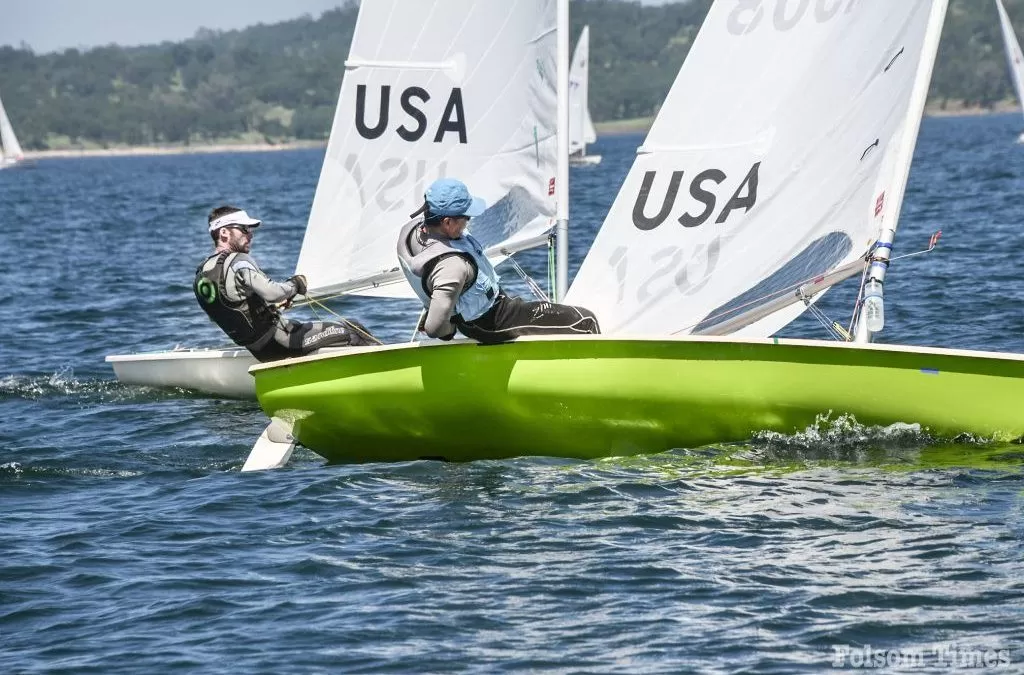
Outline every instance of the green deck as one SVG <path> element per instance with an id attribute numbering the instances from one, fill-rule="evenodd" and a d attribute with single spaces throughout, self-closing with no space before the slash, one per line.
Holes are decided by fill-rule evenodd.
<path id="1" fill-rule="evenodd" d="M 761 429 L 792 433 L 813 424 L 819 413 L 852 413 L 861 424 L 919 423 L 933 433 L 952 436 L 964 431 L 1002 441 L 1024 436 L 1024 355 L 788 340 L 732 340 L 709 338 L 645 339 L 587 338 L 529 339 L 490 347 L 467 342 L 438 345 L 399 345 L 335 355 L 307 357 L 253 367 L 258 398 L 266 413 L 291 423 L 299 442 L 332 461 L 400 461 L 431 457 L 457 461 L 532 455 L 589 458 L 646 453 L 747 439 Z"/>

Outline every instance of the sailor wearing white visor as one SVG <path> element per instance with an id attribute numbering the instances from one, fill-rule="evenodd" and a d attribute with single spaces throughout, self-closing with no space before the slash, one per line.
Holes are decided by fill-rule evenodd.
<path id="1" fill-rule="evenodd" d="M 358 346 L 380 343 L 361 323 L 346 318 L 339 323 L 317 321 L 304 323 L 282 317 L 278 308 L 308 291 L 305 276 L 295 275 L 282 283 L 274 282 L 261 269 L 249 254 L 254 231 L 262 223 L 237 207 L 222 206 L 214 209 L 208 216 L 208 228 L 216 251 L 198 267 L 193 286 L 197 300 L 207 314 L 235 343 L 245 347 L 260 361 L 269 361 L 308 354 L 324 346 Z"/>

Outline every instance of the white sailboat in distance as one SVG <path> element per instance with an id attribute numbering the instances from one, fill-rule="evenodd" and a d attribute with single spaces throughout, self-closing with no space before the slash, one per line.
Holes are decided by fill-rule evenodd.
<path id="1" fill-rule="evenodd" d="M 1001 0 L 995 0 L 1000 20 L 1007 60 L 1010 72 L 1010 76 L 1019 102 L 1024 113 L 1024 56 L 1010 20 Z M 1024 143 L 1024 131 L 1018 138 L 1018 143 Z"/>
<path id="2" fill-rule="evenodd" d="M 7 168 L 19 163 L 24 159 L 23 151 L 17 138 L 9 118 L 3 105 L 2 99 L 0 99 L 0 169 Z"/>
<path id="3" fill-rule="evenodd" d="M 595 165 L 601 162 L 601 155 L 587 155 L 586 145 L 596 141 L 596 131 L 589 110 L 589 26 L 584 26 L 572 57 L 569 74 L 569 160 L 571 165 Z"/>

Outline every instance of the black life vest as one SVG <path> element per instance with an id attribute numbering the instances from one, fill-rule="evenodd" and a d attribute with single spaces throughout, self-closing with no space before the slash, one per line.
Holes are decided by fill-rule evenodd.
<path id="1" fill-rule="evenodd" d="M 204 271 L 206 265 L 213 256 L 205 260 L 197 269 L 193 287 L 197 300 L 210 319 L 215 323 L 238 345 L 245 346 L 255 343 L 277 325 L 279 313 L 254 292 L 241 301 L 232 301 L 227 297 L 226 286 L 225 261 L 233 253 L 223 252 L 216 255 L 218 261 L 211 269 Z"/>

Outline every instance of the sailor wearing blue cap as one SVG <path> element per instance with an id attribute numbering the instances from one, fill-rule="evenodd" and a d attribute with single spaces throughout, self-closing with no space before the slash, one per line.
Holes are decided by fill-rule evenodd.
<path id="1" fill-rule="evenodd" d="M 468 337 L 484 343 L 498 343 L 526 335 L 574 334 L 600 333 L 598 323 L 593 313 L 584 308 L 539 301 L 527 301 L 503 293 L 500 284 L 500 277 L 487 257 L 481 244 L 466 229 L 471 218 L 482 214 L 486 208 L 485 200 L 472 196 L 465 184 L 456 179 L 444 178 L 431 183 L 424 196 L 424 204 L 401 231 L 397 247 L 400 264 L 411 286 L 421 300 L 427 312 L 419 329 L 431 337 L 450 340 L 458 330 Z"/>

